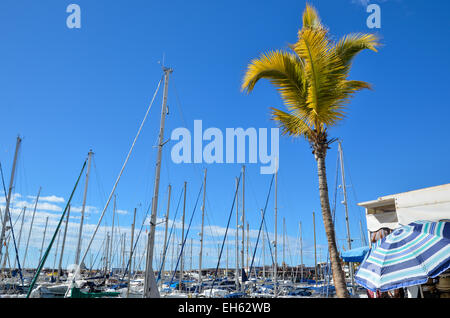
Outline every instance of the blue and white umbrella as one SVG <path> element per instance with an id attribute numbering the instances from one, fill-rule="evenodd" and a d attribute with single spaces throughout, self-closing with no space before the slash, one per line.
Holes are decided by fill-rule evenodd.
<path id="1" fill-rule="evenodd" d="M 394 289 L 426 283 L 429 278 L 433 278 L 450 268 L 450 222 L 444 222 L 416 221 L 393 231 L 392 233 L 375 243 L 361 264 L 355 276 L 355 282 L 369 290 L 374 291 L 378 290 L 382 292 Z"/>

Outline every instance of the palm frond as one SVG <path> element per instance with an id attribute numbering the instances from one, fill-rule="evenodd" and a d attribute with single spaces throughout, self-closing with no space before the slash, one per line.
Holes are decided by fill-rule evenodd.
<path id="1" fill-rule="evenodd" d="M 299 136 L 303 136 L 308 139 L 313 132 L 313 128 L 307 118 L 301 115 L 295 110 L 290 113 L 271 107 L 271 119 L 277 122 L 281 130 L 282 135 L 286 135 L 298 137 Z"/>
<path id="2" fill-rule="evenodd" d="M 355 56 L 363 50 L 368 49 L 377 52 L 377 47 L 380 46 L 379 37 L 373 34 L 354 33 L 345 36 L 339 40 L 335 47 L 336 54 L 339 56 L 342 62 L 345 66 L 349 66 Z"/>
<path id="3" fill-rule="evenodd" d="M 301 111 L 308 112 L 309 110 L 306 106 L 306 89 L 304 77 L 304 72 L 302 63 L 295 54 L 282 51 L 272 51 L 261 55 L 259 58 L 252 60 L 248 67 L 243 80 L 242 90 L 250 93 L 258 81 L 263 78 L 268 79 L 278 90 L 286 106 L 290 109 L 297 109 Z"/>
<path id="4" fill-rule="evenodd" d="M 335 93 L 336 86 L 345 79 L 345 68 L 333 48 L 333 44 L 327 39 L 327 31 L 323 29 L 303 29 L 299 31 L 299 39 L 292 47 L 299 57 L 304 61 L 306 78 L 308 78 L 307 87 L 307 105 L 312 109 L 315 114 L 315 127 L 322 128 L 326 125 L 331 125 L 342 117 L 335 111 L 331 111 L 338 97 Z"/>
<path id="5" fill-rule="evenodd" d="M 298 136 L 303 136 L 313 144 L 321 144 L 327 140 L 327 128 L 332 126 L 345 117 L 348 103 L 357 91 L 371 88 L 370 84 L 362 81 L 348 80 L 349 73 L 353 58 L 365 48 L 376 52 L 380 42 L 376 35 L 357 33 L 345 36 L 337 44 L 328 38 L 328 30 L 322 25 L 318 14 L 315 8 L 307 4 L 303 14 L 303 27 L 299 30 L 297 42 L 290 46 L 293 53 L 282 51 L 271 51 L 251 61 L 246 71 L 242 85 L 242 90 L 250 93 L 260 79 L 268 79 L 278 90 L 288 111 L 287 112 L 271 107 L 271 118 L 276 121 L 281 128 L 283 135 Z"/>
<path id="6" fill-rule="evenodd" d="M 316 9 L 312 6 L 310 4 L 306 4 L 306 7 L 303 13 L 302 19 L 303 23 L 303 28 L 321 28 L 322 26 L 319 16 Z"/>

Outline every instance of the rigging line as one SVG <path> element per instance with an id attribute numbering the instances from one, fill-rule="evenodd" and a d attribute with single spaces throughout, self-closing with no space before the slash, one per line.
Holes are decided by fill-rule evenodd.
<path id="1" fill-rule="evenodd" d="M 291 264 L 292 266 L 293 264 L 292 259 L 292 255 L 289 243 L 289 236 L 287 235 L 287 231 L 285 231 L 284 234 L 286 237 L 287 250 L 288 254 Z"/>
<path id="2" fill-rule="evenodd" d="M 212 226 L 209 218 L 209 214 L 207 213 L 205 213 L 207 218 L 207 220 L 209 227 L 209 231 L 211 234 L 211 238 L 212 236 L 213 240 L 218 242 L 217 245 L 217 252 L 219 252 L 220 248 L 219 239 L 218 241 L 218 236 L 214 235 L 213 231 L 212 230 Z"/>
<path id="3" fill-rule="evenodd" d="M 166 243 L 165 249 L 163 252 L 163 256 L 161 262 L 161 264 L 157 279 L 155 280 L 158 282 L 160 280 L 162 272 L 162 265 L 165 261 L 167 251 L 170 245 L 170 242 L 175 224 L 176 218 L 178 213 L 179 207 L 183 193 L 184 193 L 184 187 L 183 187 L 178 200 L 177 206 L 174 217 L 172 223 L 171 228 L 168 239 Z"/>
<path id="4" fill-rule="evenodd" d="M 101 202 L 101 203 L 103 206 L 105 201 L 106 203 L 106 194 L 102 185 L 100 175 L 97 167 L 96 164 L 95 156 L 92 156 L 92 160 L 96 177 L 97 187 L 100 195 L 102 196 L 103 202 Z"/>
<path id="5" fill-rule="evenodd" d="M 272 265 L 276 264 L 275 263 L 271 246 L 271 242 L 268 234 L 267 226 L 265 218 L 264 219 L 264 224 L 266 237 L 267 239 L 270 252 L 272 261 Z"/>
<path id="6" fill-rule="evenodd" d="M 30 295 L 42 269 L 47 259 L 49 253 L 51 249 L 57 234 L 62 223 L 68 208 L 70 204 L 77 187 L 87 163 L 87 159 L 86 159 L 81 170 L 77 180 L 68 201 L 57 226 L 53 236 L 47 249 L 43 256 L 37 269 L 34 277 L 29 287 L 29 289 L 27 293 L 26 298 L 29 298 Z"/>
<path id="7" fill-rule="evenodd" d="M 219 268 L 221 258 L 223 251 L 224 246 L 226 241 L 229 227 L 235 204 L 237 195 L 239 190 L 239 186 L 242 175 L 242 171 L 241 171 L 236 187 L 235 193 L 229 215 L 227 225 L 225 232 L 224 237 L 219 255 L 218 261 L 216 267 L 214 278 L 211 288 L 210 298 L 211 298 L 213 289 L 216 281 L 217 279 L 218 268 Z"/>
<path id="8" fill-rule="evenodd" d="M 22 283 L 22 288 L 24 284 L 22 272 L 20 264 L 19 255 L 16 241 L 14 231 L 14 227 L 12 223 L 11 215 L 10 210 L 5 208 L 5 219 L 6 217 L 6 213 L 8 213 L 9 220 L 11 229 L 11 234 L 13 239 L 14 247 L 16 255 L 16 259 L 18 263 L 18 266 L 20 278 Z M 3 170 L 0 163 L 1 178 L 5 196 L 6 199 L 7 195 L 6 188 L 4 180 Z M 4 220 L 5 222 L 6 224 L 6 220 Z M 17 222 L 18 218 L 16 221 Z"/>
<path id="9" fill-rule="evenodd" d="M 262 228 L 265 219 L 265 215 L 269 199 L 271 191 L 274 178 L 275 174 L 273 174 L 272 177 L 265 205 L 261 222 L 259 229 L 258 236 L 255 245 L 254 252 L 252 258 L 249 274 L 251 276 L 254 260 L 259 241 Z"/>
<path id="10" fill-rule="evenodd" d="M 131 267 L 132 258 L 135 253 L 135 250 L 137 250 L 138 243 L 146 220 L 151 207 L 152 203 L 150 204 L 149 204 L 145 215 L 144 216 L 139 232 L 135 243 L 131 253 L 131 255 L 127 263 L 127 266 L 123 275 L 122 279 L 122 281 L 127 273 L 129 267 Z M 152 201 L 153 202 L 153 198 Z M 130 269 L 131 271 L 131 268 Z"/>
<path id="11" fill-rule="evenodd" d="M 352 179 L 350 171 L 348 167 L 347 168 L 347 173 L 348 173 L 351 185 L 351 188 L 356 202 L 360 201 L 357 198 L 356 192 Z M 360 220 L 367 221 L 364 219 L 366 218 L 362 216 L 362 209 L 364 209 L 360 206 L 358 206 L 359 216 L 360 216 Z M 341 147 L 342 149 L 342 145 L 341 143 Z M 344 154 L 343 155 L 344 157 Z"/>
<path id="12" fill-rule="evenodd" d="M 163 79 L 163 75 L 158 83 L 157 88 L 154 94 L 151 102 L 144 117 L 137 133 L 132 144 L 124 163 L 118 176 L 104 208 L 101 215 L 100 219 L 96 227 L 86 250 L 79 264 L 77 264 L 77 269 L 72 281 L 66 293 L 65 297 L 67 297 L 75 281 L 75 278 L 80 271 L 80 264 L 82 264 L 87 254 L 97 232 L 109 204 L 124 170 L 127 164 L 135 145 L 138 138 L 141 132 L 148 115 L 155 99 L 161 83 Z"/>
<path id="13" fill-rule="evenodd" d="M 105 243 L 105 239 L 103 239 L 98 251 L 93 262 L 91 264 L 91 268 L 90 266 L 89 272 L 91 272 L 95 264 L 97 263 L 97 259 Z"/>
<path id="14" fill-rule="evenodd" d="M 179 207 L 183 193 L 184 193 L 184 188 L 182 188 L 179 199 L 177 205 L 176 211 L 172 222 L 171 228 L 168 239 L 166 243 L 165 249 L 163 252 L 160 268 L 156 282 L 157 281 L 158 282 L 160 280 L 162 272 L 162 266 L 165 262 L 167 251 L 170 245 L 170 242 L 175 225 L 176 219 L 178 213 Z M 176 230 L 173 235 L 176 236 Z M 174 240 L 177 238 L 175 236 Z"/>
<path id="15" fill-rule="evenodd" d="M 184 238 L 182 236 L 182 243 L 181 250 L 179 254 L 175 269 L 171 280 L 170 285 L 172 284 L 176 271 L 177 270 L 180 259 L 183 254 L 183 252 L 186 240 L 188 236 L 191 226 L 194 214 L 195 214 L 196 208 L 198 204 L 199 199 L 203 188 L 203 182 L 197 197 L 196 201 L 191 217 L 188 228 L 186 234 Z M 179 274 L 182 275 L 182 273 Z"/>
<path id="16" fill-rule="evenodd" d="M 359 200 L 357 198 L 356 194 L 356 190 L 355 190 L 350 172 L 350 171 L 347 165 L 347 169 L 346 171 L 349 177 L 351 185 L 352 192 L 355 200 L 357 203 Z M 361 222 L 362 220 L 365 224 L 365 220 L 366 221 L 362 214 L 362 210 L 363 208 L 361 206 L 357 206 L 358 215 Z M 343 159 L 345 159 L 344 154 L 342 143 L 341 142 L 342 155 Z M 354 209 L 350 209 L 350 214 L 353 210 Z M 363 241 L 362 243 L 361 241 L 361 247 L 362 245 Z M 353 238 L 352 240 L 354 240 Z M 344 168 L 345 170 L 345 167 Z"/>
<path id="17" fill-rule="evenodd" d="M 181 104 L 178 93 L 176 88 L 175 81 L 172 82 L 174 89 L 174 91 L 176 99 L 176 104 L 180 113 L 180 114 L 181 119 L 183 123 L 187 128 L 187 124 L 182 110 Z M 208 196 L 208 194 L 206 194 L 206 200 L 209 210 L 212 211 L 210 203 Z M 197 166 L 194 165 L 194 169 L 196 174 L 199 176 L 199 177 L 201 181 L 201 173 L 198 171 Z M 209 219 L 209 214 L 207 213 L 206 212 L 207 220 L 211 228 L 211 223 Z M 218 238 L 213 235 L 212 236 L 215 241 Z M 213 233 L 210 230 L 211 234 Z"/>
<path id="18" fill-rule="evenodd" d="M 248 186 L 251 190 L 252 195 L 255 201 L 256 205 L 258 209 L 258 212 L 260 209 L 260 205 L 257 199 L 257 196 L 256 196 L 252 181 L 251 181 L 252 179 L 250 178 L 250 174 L 248 174 L 246 175 L 247 179 Z"/>
<path id="19" fill-rule="evenodd" d="M 187 123 L 185 119 L 184 114 L 182 110 L 180 99 L 177 91 L 175 81 L 172 81 L 172 84 L 175 95 L 176 104 L 178 108 L 180 115 L 181 120 L 184 126 L 187 127 Z M 193 165 L 193 167 L 197 176 L 198 176 L 200 181 L 203 182 L 201 173 L 198 169 L 196 165 Z M 208 206 L 209 211 L 212 211 L 209 199 L 208 194 L 205 195 L 206 199 L 206 202 Z M 206 213 L 207 219 L 207 223 L 208 221 L 211 226 L 211 223 L 209 219 L 209 215 L 210 214 Z M 216 236 L 212 235 L 213 239 L 218 241 Z M 212 218 L 214 222 L 214 220 L 213 216 L 210 217 Z M 218 247 L 219 249 L 219 244 Z"/>
<path id="20" fill-rule="evenodd" d="M 175 80 L 172 80 L 172 85 L 175 95 L 176 104 L 180 112 L 180 114 L 181 120 L 184 126 L 187 127 L 187 123 L 184 116 L 182 109 L 181 104 L 178 93 L 176 87 Z M 200 182 L 204 182 L 203 181 L 202 175 L 200 171 L 199 172 L 196 164 L 192 165 L 194 170 L 198 177 Z"/>

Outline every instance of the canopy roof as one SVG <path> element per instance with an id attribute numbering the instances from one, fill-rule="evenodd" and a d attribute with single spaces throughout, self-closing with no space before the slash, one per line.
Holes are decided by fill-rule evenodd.
<path id="1" fill-rule="evenodd" d="M 340 254 L 345 263 L 346 262 L 357 262 L 359 263 L 363 261 L 366 255 L 370 249 L 370 247 L 366 246 L 362 247 L 356 248 L 350 250 L 344 251 Z"/>
<path id="2" fill-rule="evenodd" d="M 383 228 L 395 229 L 403 225 L 406 225 L 412 222 L 420 220 L 432 221 L 436 222 L 441 220 L 450 219 L 450 184 L 443 185 L 405 192 L 381 197 L 376 200 L 359 203 L 358 204 L 366 209 L 367 226 L 369 231 L 373 232 Z"/>

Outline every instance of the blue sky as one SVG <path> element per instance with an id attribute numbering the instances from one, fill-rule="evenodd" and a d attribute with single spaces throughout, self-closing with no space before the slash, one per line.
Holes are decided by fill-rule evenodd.
<path id="1" fill-rule="evenodd" d="M 34 246 L 29 257 L 37 261 L 45 218 L 49 214 L 54 226 L 66 202 L 89 149 L 93 149 L 95 161 L 88 191 L 88 225 L 96 223 L 162 74 L 159 62 L 165 55 L 165 64 L 175 69 L 170 79 L 168 101 L 170 112 L 166 122 L 166 140 L 177 126 L 192 129 L 194 119 L 202 119 L 204 128 L 271 128 L 276 126 L 269 119 L 269 107 L 283 105 L 276 91 L 268 82 L 261 81 L 251 95 L 241 94 L 240 87 L 245 68 L 251 59 L 270 49 L 286 49 L 288 44 L 295 42 L 306 1 L 85 1 L 4 1 L 0 5 L 0 103 L 2 112 L 0 130 L 0 160 L 8 183 L 17 134 L 23 137 L 15 189 L 17 213 L 24 204 L 31 207 L 40 185 L 49 205 L 40 207 Z M 355 203 L 375 199 L 380 196 L 448 183 L 450 178 L 447 122 L 450 115 L 448 82 L 449 60 L 449 2 L 437 2 L 392 0 L 384 1 L 310 1 L 317 8 L 322 19 L 336 38 L 352 32 L 375 32 L 381 36 L 383 45 L 378 52 L 363 52 L 354 62 L 351 78 L 372 83 L 373 90 L 360 92 L 351 102 L 348 118 L 329 131 L 331 136 L 342 138 L 349 191 L 351 232 L 356 246 L 360 245 L 359 222 L 365 212 Z M 279 211 L 278 234 L 285 216 L 292 251 L 298 235 L 298 222 L 302 222 L 306 264 L 313 264 L 312 243 L 312 211 L 316 212 L 317 237 L 323 260 L 326 252 L 326 240 L 321 219 L 316 164 L 305 140 L 280 137 L 280 163 L 278 193 Z M 191 214 L 202 179 L 203 168 L 208 168 L 207 195 L 207 221 L 211 256 L 218 252 L 216 241 L 221 241 L 233 197 L 235 178 L 240 172 L 241 164 L 175 164 L 170 161 L 170 141 L 164 149 L 158 216 L 163 216 L 167 199 L 167 184 L 173 185 L 172 204 L 174 208 L 184 182 L 188 182 L 187 220 Z M 161 101 L 161 90 L 117 190 L 117 203 L 122 233 L 129 230 L 133 209 L 141 204 L 137 217 L 139 226 L 152 194 Z M 259 164 L 248 164 L 246 179 L 246 213 L 253 231 L 259 227 L 259 209 L 263 206 L 271 177 L 259 174 Z M 66 8 L 71 2 L 81 6 L 82 29 L 68 29 Z M 381 29 L 367 28 L 366 3 L 378 3 L 381 9 Z M 330 198 L 333 202 L 337 149 L 335 143 L 328 154 L 327 163 Z M 345 244 L 344 209 L 338 204 L 336 225 L 340 248 Z M 197 209 L 189 236 L 198 241 L 200 210 Z M 70 233 L 76 237 L 79 213 L 74 209 Z M 268 209 L 268 227 L 273 231 L 273 194 Z M 81 207 L 82 189 L 81 185 L 74 198 L 74 206 Z M 109 209 L 103 225 L 111 226 L 112 214 Z M 215 266 L 215 257 L 209 257 L 206 266 Z M 194 266 L 198 257 L 194 246 Z"/>

